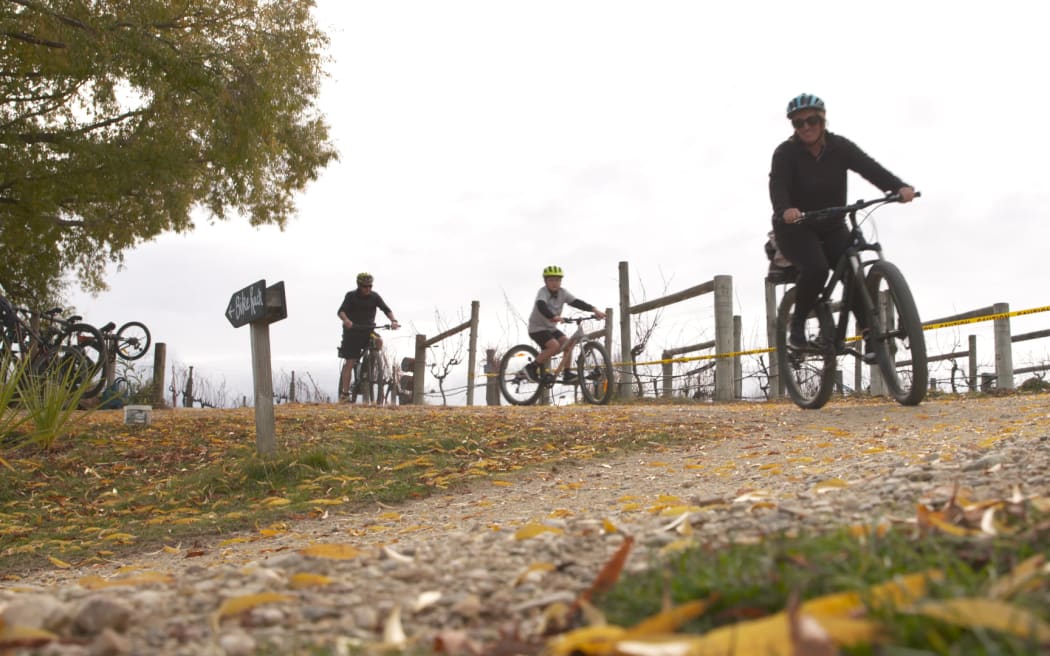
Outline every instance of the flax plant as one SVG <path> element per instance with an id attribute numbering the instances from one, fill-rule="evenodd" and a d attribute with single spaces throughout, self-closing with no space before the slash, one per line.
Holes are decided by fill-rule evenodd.
<path id="1" fill-rule="evenodd" d="M 18 384 L 18 405 L 24 411 L 25 419 L 32 423 L 34 429 L 28 438 L 46 449 L 52 449 L 58 440 L 69 432 L 70 428 L 84 414 L 77 411 L 88 387 L 83 373 L 91 366 L 79 352 L 69 349 L 57 353 L 51 362 L 39 367 L 34 366 L 24 371 Z"/>
<path id="2" fill-rule="evenodd" d="M 8 437 L 21 433 L 20 429 L 27 420 L 27 416 L 18 406 L 19 395 L 18 384 L 25 370 L 25 365 L 23 360 L 14 356 L 10 351 L 6 350 L 0 352 L 0 444 L 5 443 Z"/>

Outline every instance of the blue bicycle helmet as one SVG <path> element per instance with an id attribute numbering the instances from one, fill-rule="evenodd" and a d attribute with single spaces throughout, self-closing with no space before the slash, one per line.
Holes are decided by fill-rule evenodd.
<path id="1" fill-rule="evenodd" d="M 805 109 L 813 109 L 821 111 L 826 111 L 824 102 L 818 97 L 812 94 L 802 93 L 791 100 L 787 106 L 787 117 L 789 118 L 796 112 Z"/>

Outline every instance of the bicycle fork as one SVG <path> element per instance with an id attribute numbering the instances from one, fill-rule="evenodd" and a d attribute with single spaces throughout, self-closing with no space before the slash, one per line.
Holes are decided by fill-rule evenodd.
<path id="1" fill-rule="evenodd" d="M 842 318 L 837 328 L 836 343 L 844 345 L 849 317 L 851 313 L 866 324 L 858 327 L 861 334 L 866 333 L 873 336 L 883 334 L 882 318 L 878 311 L 877 300 L 872 297 L 867 287 L 865 269 L 877 260 L 867 263 L 863 262 L 858 251 L 852 248 L 847 251 L 846 263 L 849 267 L 848 274 L 843 276 L 844 285 Z M 864 355 L 861 348 L 844 347 L 845 351 L 860 356 Z"/>

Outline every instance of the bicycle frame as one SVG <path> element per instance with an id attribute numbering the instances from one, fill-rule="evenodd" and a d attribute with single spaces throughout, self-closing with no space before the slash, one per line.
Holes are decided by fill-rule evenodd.
<path id="1" fill-rule="evenodd" d="M 375 334 L 377 330 L 393 330 L 392 324 L 369 327 L 369 337 L 352 371 L 352 381 L 350 385 L 350 393 L 351 403 L 360 394 L 366 403 L 372 403 L 381 404 L 384 391 L 382 386 L 387 383 L 385 379 L 386 367 L 383 361 L 381 348 L 377 349 L 374 345 L 379 336 Z M 372 359 L 379 359 L 380 378 L 374 381 L 369 377 L 362 377 L 362 373 L 367 371 L 366 367 L 371 367 Z M 376 390 L 380 398 L 369 398 L 373 396 L 362 388 L 362 383 L 369 385 L 377 385 Z"/>
<path id="2" fill-rule="evenodd" d="M 561 374 L 572 365 L 572 358 L 565 356 L 569 353 L 577 346 L 584 342 L 587 338 L 586 333 L 583 328 L 583 322 L 592 318 L 588 316 L 582 317 L 572 317 L 567 319 L 563 319 L 563 323 L 576 323 L 576 329 L 568 338 L 564 346 L 557 353 L 561 358 L 557 368 L 551 372 L 556 376 Z"/>
<path id="3" fill-rule="evenodd" d="M 845 343 L 851 309 L 859 300 L 860 310 L 874 322 L 866 328 L 873 330 L 879 329 L 879 316 L 875 299 L 872 298 L 864 284 L 867 269 L 877 262 L 883 259 L 881 244 L 868 242 L 861 231 L 855 215 L 857 210 L 853 210 L 848 217 L 851 227 L 851 244 L 840 258 L 832 275 L 818 297 L 817 302 L 827 304 L 832 310 L 836 288 L 841 282 L 843 289 L 841 304 L 835 328 L 833 344 L 837 346 Z M 875 258 L 865 259 L 862 254 L 866 252 L 874 252 Z M 854 349 L 845 350 L 856 356 L 862 355 Z"/>

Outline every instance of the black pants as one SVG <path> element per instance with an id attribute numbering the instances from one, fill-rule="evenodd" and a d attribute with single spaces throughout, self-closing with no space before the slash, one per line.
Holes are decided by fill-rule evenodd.
<path id="1" fill-rule="evenodd" d="M 842 219 L 823 222 L 817 221 L 787 224 L 782 221 L 774 221 L 774 231 L 777 245 L 782 253 L 798 270 L 795 310 L 792 320 L 792 326 L 804 323 L 827 279 L 830 271 L 837 263 L 850 244 L 850 232 Z M 855 302 L 851 308 L 856 319 L 859 331 L 865 329 L 865 321 Z"/>

